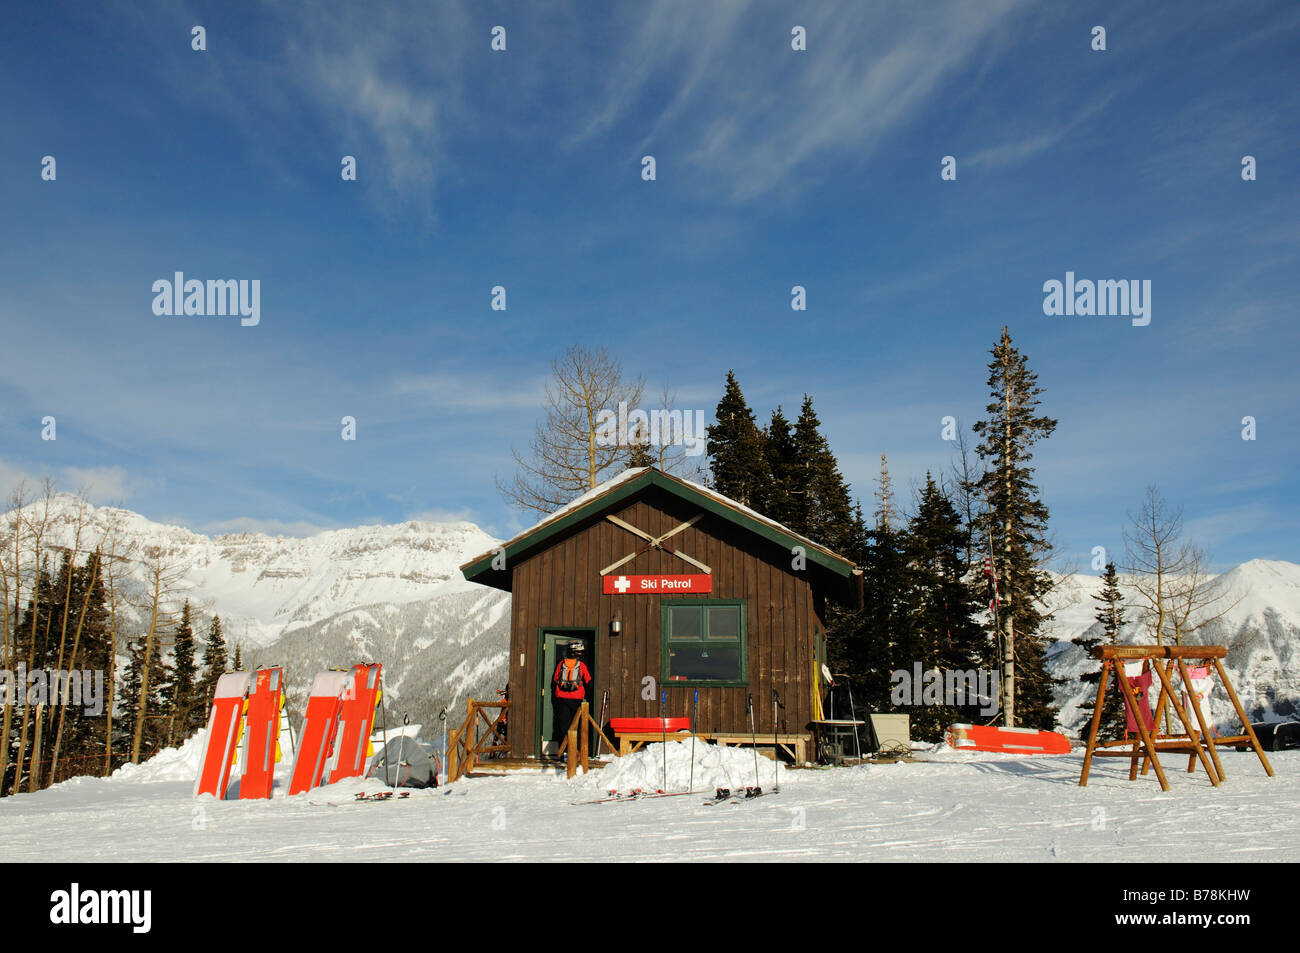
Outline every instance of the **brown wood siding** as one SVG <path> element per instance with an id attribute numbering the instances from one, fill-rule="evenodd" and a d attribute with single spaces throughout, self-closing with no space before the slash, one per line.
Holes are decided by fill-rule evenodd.
<path id="1" fill-rule="evenodd" d="M 699 596 L 603 595 L 600 569 L 641 547 L 643 540 L 606 520 L 603 512 L 545 549 L 512 565 L 512 628 L 510 678 L 512 756 L 536 755 L 540 634 L 546 628 L 590 628 L 595 630 L 596 707 L 600 691 L 610 691 L 610 717 L 659 716 L 658 691 L 667 689 L 669 716 L 689 716 L 694 688 L 660 682 L 660 609 L 663 599 L 742 599 L 746 600 L 748 687 L 700 687 L 699 729 L 706 732 L 749 732 L 745 695 L 753 693 L 759 739 L 773 730 L 771 689 L 775 686 L 785 702 L 782 731 L 804 731 L 813 716 L 812 665 L 816 642 L 815 629 L 822 626 L 822 596 L 814 590 L 810 571 L 791 570 L 791 552 L 710 513 L 666 544 L 712 566 L 713 593 Z M 650 486 L 646 492 L 607 511 L 657 537 L 699 512 L 680 498 Z M 693 573 L 699 570 L 665 551 L 649 550 L 618 570 L 626 574 Z M 657 692 L 652 700 L 642 699 L 643 678 L 653 676 Z M 614 613 L 621 612 L 624 632 L 616 638 L 608 633 Z"/>

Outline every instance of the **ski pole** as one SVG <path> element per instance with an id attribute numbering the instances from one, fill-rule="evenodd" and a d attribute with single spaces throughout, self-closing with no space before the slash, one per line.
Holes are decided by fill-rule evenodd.
<path id="1" fill-rule="evenodd" d="M 751 727 L 751 742 L 754 756 L 755 774 L 755 788 L 760 787 L 759 777 L 758 758 L 755 725 L 753 707 L 753 697 L 751 692 L 747 696 L 747 712 Z"/>
<path id="2" fill-rule="evenodd" d="M 779 793 L 779 742 L 777 707 L 784 707 L 777 690 L 773 688 L 772 692 L 773 700 L 773 715 L 774 749 L 773 755 L 774 761 L 774 790 Z"/>
<path id="3" fill-rule="evenodd" d="M 695 751 L 695 736 L 697 728 L 697 722 L 699 689 L 694 689 L 692 718 L 691 721 L 691 755 L 690 778 L 688 786 L 688 792 L 693 790 L 694 753 Z"/>
<path id="4" fill-rule="evenodd" d="M 382 756 L 384 761 L 385 779 L 386 786 L 392 788 L 388 763 L 387 749 L 389 728 L 386 715 L 386 706 L 384 698 L 382 667 L 379 676 L 379 696 L 381 711 L 384 723 L 383 732 L 383 751 Z"/>
<path id="5" fill-rule="evenodd" d="M 448 745 L 447 710 L 445 706 L 443 706 L 438 716 L 443 726 L 444 745 L 443 754 L 443 767 L 446 767 L 448 753 L 447 749 Z M 449 779 L 444 771 L 444 780 Z"/>
<path id="6" fill-rule="evenodd" d="M 661 692 L 661 732 L 663 740 L 663 785 L 661 790 L 665 792 L 667 788 L 666 775 L 667 750 L 666 745 L 666 690 Z"/>
<path id="7" fill-rule="evenodd" d="M 855 755 L 858 762 L 861 763 L 861 752 L 855 708 L 851 687 L 851 681 L 845 675 L 845 682 L 849 697 L 851 714 L 855 743 Z"/>
<path id="8" fill-rule="evenodd" d="M 605 690 L 602 695 L 602 699 L 599 724 L 596 756 L 599 758 L 603 751 L 604 736 L 603 734 L 607 710 L 607 706 L 609 691 Z"/>

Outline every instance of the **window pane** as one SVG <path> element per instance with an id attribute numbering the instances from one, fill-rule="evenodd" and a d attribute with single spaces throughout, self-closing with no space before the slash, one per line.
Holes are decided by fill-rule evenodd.
<path id="1" fill-rule="evenodd" d="M 686 607 L 670 607 L 670 631 L 672 639 L 687 638 L 694 638 L 698 639 L 701 635 L 701 627 L 702 611 L 697 607 L 690 606 Z"/>
<path id="2" fill-rule="evenodd" d="M 673 680 L 716 680 L 737 681 L 744 680 L 740 669 L 740 643 L 729 644 L 669 643 L 669 677 Z"/>
<path id="3" fill-rule="evenodd" d="M 739 626 L 740 612 L 739 607 L 733 606 L 709 608 L 708 639 L 735 639 L 739 637 Z"/>

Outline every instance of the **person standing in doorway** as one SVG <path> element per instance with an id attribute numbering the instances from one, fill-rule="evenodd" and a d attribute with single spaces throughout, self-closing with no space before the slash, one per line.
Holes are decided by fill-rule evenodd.
<path id="1" fill-rule="evenodd" d="M 553 739 L 557 747 L 565 742 L 568 729 L 583 702 L 587 700 L 587 695 L 591 679 L 590 673 L 582 658 L 585 646 L 580 640 L 568 644 L 566 657 L 558 663 L 552 679 L 554 716 Z"/>

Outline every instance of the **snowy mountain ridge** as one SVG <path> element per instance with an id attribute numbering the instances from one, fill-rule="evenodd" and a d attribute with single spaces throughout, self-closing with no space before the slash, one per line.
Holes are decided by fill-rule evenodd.
<path id="1" fill-rule="evenodd" d="M 117 551 L 128 555 L 124 563 L 127 590 L 143 590 L 149 580 L 143 554 L 151 547 L 161 548 L 165 562 L 183 573 L 173 592 L 173 602 L 186 598 L 205 615 L 221 614 L 227 639 L 253 647 L 269 645 L 288 633 L 364 605 L 403 604 L 474 588 L 458 573 L 460 563 L 493 547 L 497 541 L 470 521 L 440 522 L 417 521 L 326 531 L 304 539 L 247 532 L 208 536 L 180 527 L 158 523 L 127 509 L 87 506 L 81 511 L 77 498 L 61 493 L 53 498 L 43 548 L 73 547 L 79 511 L 85 514 L 80 547 L 83 554 L 115 527 L 119 537 Z M 29 519 L 39 517 L 44 504 L 32 503 L 24 510 Z M 128 607 L 128 619 L 138 615 Z"/>

